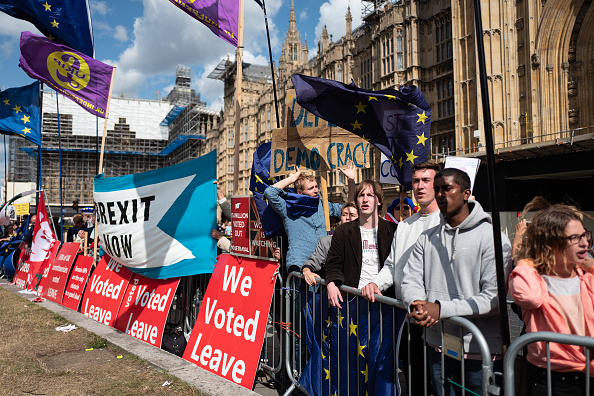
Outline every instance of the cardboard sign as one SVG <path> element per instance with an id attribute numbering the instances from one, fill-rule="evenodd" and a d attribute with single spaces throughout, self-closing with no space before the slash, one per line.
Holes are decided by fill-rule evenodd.
<path id="1" fill-rule="evenodd" d="M 85 291 L 82 302 L 81 313 L 109 326 L 113 327 L 129 281 L 132 275 L 132 271 L 108 256 L 105 253 L 92 275 Z"/>
<path id="2" fill-rule="evenodd" d="M 356 135 L 334 125 L 310 113 L 296 102 L 295 90 L 288 90 L 287 95 L 287 118 L 289 122 L 287 128 L 276 129 L 272 131 L 271 165 L 270 172 L 271 176 L 288 174 L 295 171 L 295 166 L 313 171 L 322 170 L 334 170 L 345 165 L 351 160 L 357 168 L 369 168 L 369 143 Z"/>
<path id="3" fill-rule="evenodd" d="M 21 216 L 28 215 L 30 210 L 30 204 L 28 203 L 19 203 L 17 204 L 13 204 L 14 207 L 16 211 L 16 215 L 19 216 Z"/>
<path id="4" fill-rule="evenodd" d="M 71 269 L 79 249 L 80 245 L 79 243 L 70 242 L 63 245 L 53 263 L 49 267 L 49 271 L 47 275 L 47 279 L 45 283 L 45 287 L 42 288 L 42 296 L 61 305 L 65 288 Z"/>
<path id="5" fill-rule="evenodd" d="M 476 158 L 468 157 L 446 157 L 444 168 L 455 168 L 463 171 L 468 174 L 471 182 L 471 193 L 472 193 L 476 176 L 478 172 L 480 165 L 480 159 Z"/>
<path id="6" fill-rule="evenodd" d="M 184 353 L 183 358 L 207 370 L 251 390 L 257 370 L 278 267 L 276 263 L 262 260 L 250 259 L 223 254 L 219 257 L 203 299 L 197 320 Z"/>
<path id="7" fill-rule="evenodd" d="M 29 262 L 28 263 L 30 252 L 29 246 L 26 250 L 22 250 L 20 254 L 17 266 L 15 270 L 15 274 L 13 278 L 13 283 L 17 286 L 23 289 L 25 288 L 27 283 L 30 269 L 31 266 Z"/>
<path id="8" fill-rule="evenodd" d="M 383 183 L 396 185 L 400 185 L 396 176 L 396 171 L 392 162 L 385 154 L 381 153 L 380 177 L 380 183 Z"/>
<path id="9" fill-rule="evenodd" d="M 133 274 L 125 293 L 123 302 L 120 308 L 116 322 L 114 327 L 119 330 L 157 347 L 161 347 L 162 336 L 169 309 L 179 283 L 179 278 L 163 279 L 150 279 L 138 274 Z"/>
<path id="10" fill-rule="evenodd" d="M 250 201 L 250 197 L 231 197 L 232 220 L 232 222 L 231 253 L 250 255 L 250 235 L 248 231 L 249 221 Z"/>
<path id="11" fill-rule="evenodd" d="M 73 310 L 78 310 L 85 285 L 87 281 L 94 261 L 93 257 L 87 256 L 79 256 L 76 261 L 67 285 L 63 296 L 62 305 Z"/>

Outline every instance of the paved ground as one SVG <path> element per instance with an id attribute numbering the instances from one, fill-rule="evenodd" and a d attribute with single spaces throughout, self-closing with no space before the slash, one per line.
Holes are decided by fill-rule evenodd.
<path id="1" fill-rule="evenodd" d="M 248 390 L 207 371 L 179 357 L 128 335 L 118 330 L 100 323 L 82 314 L 50 301 L 46 301 L 39 304 L 45 308 L 63 317 L 72 323 L 106 339 L 110 343 L 119 347 L 128 352 L 133 354 L 189 384 L 207 395 L 231 395 L 235 396 L 252 395 L 276 396 L 283 393 L 272 388 L 266 376 L 259 376 L 256 380 L 255 392 Z M 3 288 L 30 300 L 35 299 L 35 295 L 18 293 L 23 289 L 6 284 L 2 284 Z"/>

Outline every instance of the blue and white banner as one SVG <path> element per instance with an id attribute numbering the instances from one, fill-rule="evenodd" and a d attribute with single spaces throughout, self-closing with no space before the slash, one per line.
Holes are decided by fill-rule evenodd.
<path id="1" fill-rule="evenodd" d="M 94 179 L 94 197 L 97 207 L 98 234 L 104 250 L 113 258 L 133 271 L 153 279 L 163 279 L 212 272 L 216 258 L 216 244 L 210 233 L 216 224 L 216 187 L 213 183 L 216 178 L 216 153 L 212 152 L 199 158 L 165 168 L 147 172 L 110 178 L 99 175 Z"/>

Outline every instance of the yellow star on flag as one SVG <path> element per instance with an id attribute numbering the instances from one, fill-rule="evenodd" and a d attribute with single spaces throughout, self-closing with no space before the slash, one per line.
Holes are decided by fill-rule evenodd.
<path id="1" fill-rule="evenodd" d="M 384 95 L 386 98 L 396 100 L 396 97 L 393 95 Z"/>
<path id="2" fill-rule="evenodd" d="M 369 138 L 365 137 L 364 133 L 361 137 L 361 139 L 365 140 L 365 141 L 369 142 Z"/>
<path id="3" fill-rule="evenodd" d="M 365 107 L 367 107 L 367 105 L 363 105 L 361 101 L 360 101 L 358 105 L 354 105 L 355 108 L 357 108 L 357 115 L 360 111 L 361 112 L 365 113 Z"/>
<path id="4" fill-rule="evenodd" d="M 368 381 L 368 365 L 366 365 L 366 367 L 364 371 L 361 371 L 361 372 L 365 377 L 365 383 L 369 382 Z"/>
<path id="5" fill-rule="evenodd" d="M 30 122 L 30 116 L 27 116 L 25 114 L 21 120 L 24 121 L 25 125 L 28 122 Z"/>
<path id="6" fill-rule="evenodd" d="M 331 321 L 329 317 L 325 322 L 326 322 L 328 327 L 330 327 L 331 323 Z"/>
<path id="7" fill-rule="evenodd" d="M 25 134 L 30 133 L 31 131 L 31 129 L 26 127 L 21 131 Z"/>
<path id="8" fill-rule="evenodd" d="M 333 396 L 337 396 L 337 392 L 336 390 Z"/>
<path id="9" fill-rule="evenodd" d="M 45 4 L 42 5 L 45 7 L 45 11 L 51 11 L 51 5 L 47 3 L 47 0 Z"/>
<path id="10" fill-rule="evenodd" d="M 422 112 L 424 113 L 421 113 L 417 114 L 419 118 L 418 117 L 417 123 L 419 122 L 423 122 L 421 123 L 425 124 L 425 120 L 429 117 L 425 115 L 425 111 Z"/>
<path id="11" fill-rule="evenodd" d="M 353 130 L 357 129 L 361 130 L 361 126 L 363 126 L 363 124 L 358 123 L 357 119 L 354 123 L 349 124 L 353 126 Z"/>
<path id="12" fill-rule="evenodd" d="M 325 342 L 327 338 L 327 336 L 323 330 L 322 332 L 322 342 Z"/>
<path id="13" fill-rule="evenodd" d="M 352 318 L 351 320 L 351 324 L 349 325 L 350 331 L 349 335 L 350 335 L 352 334 L 357 335 L 356 329 L 357 331 L 357 325 L 353 324 Z"/>
<path id="14" fill-rule="evenodd" d="M 417 106 L 411 102 L 409 102 L 408 105 L 411 106 L 415 107 L 416 109 Z"/>
<path id="15" fill-rule="evenodd" d="M 264 183 L 261 178 L 257 175 L 255 175 L 255 178 L 257 182 L 264 184 Z"/>
<path id="16" fill-rule="evenodd" d="M 413 151 L 412 149 L 410 153 L 406 153 L 407 157 L 406 161 L 411 161 L 409 162 L 414 163 L 414 159 L 418 158 L 418 156 L 415 156 Z"/>
<path id="17" fill-rule="evenodd" d="M 370 98 L 367 100 L 371 101 L 372 100 L 376 100 L 377 102 L 377 98 L 373 96 L 369 96 L 368 98 Z"/>
<path id="18" fill-rule="evenodd" d="M 15 107 L 13 109 L 17 115 L 20 112 L 22 112 L 21 107 L 17 105 L 15 105 Z"/>
<path id="19" fill-rule="evenodd" d="M 58 28 L 59 23 L 54 19 L 53 22 L 51 22 L 52 27 L 57 28 Z"/>
<path id="20" fill-rule="evenodd" d="M 424 137 L 424 131 L 421 136 L 417 136 L 418 140 L 418 143 L 416 144 L 423 144 L 421 145 L 425 146 L 425 141 L 429 138 Z"/>
<path id="21" fill-rule="evenodd" d="M 367 346 L 366 345 L 362 345 L 361 346 L 360 341 L 358 341 L 358 354 L 362 356 L 363 357 L 365 357 L 363 353 L 363 349 Z"/>
<path id="22" fill-rule="evenodd" d="M 323 361 L 326 357 L 323 352 L 322 350 L 321 355 Z"/>
<path id="23" fill-rule="evenodd" d="M 343 327 L 342 321 L 344 318 L 341 314 L 340 310 L 338 313 L 339 327 Z"/>
<path id="24" fill-rule="evenodd" d="M 51 41 L 53 41 L 55 39 L 51 34 L 46 37 Z"/>
<path id="25" fill-rule="evenodd" d="M 325 373 L 326 373 L 326 377 L 325 380 L 329 380 L 330 375 L 330 371 L 326 369 L 324 369 Z"/>
<path id="26" fill-rule="evenodd" d="M 4 104 L 8 106 L 10 103 L 9 104 L 9 100 L 7 97 L 3 102 Z"/>
<path id="27" fill-rule="evenodd" d="M 398 161 L 399 167 L 402 168 L 404 162 L 402 157 L 400 157 Z"/>

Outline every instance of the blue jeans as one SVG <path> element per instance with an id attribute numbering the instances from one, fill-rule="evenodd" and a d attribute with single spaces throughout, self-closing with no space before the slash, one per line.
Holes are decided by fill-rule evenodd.
<path id="1" fill-rule="evenodd" d="M 462 387 L 461 362 L 447 356 L 445 356 L 444 361 L 445 365 L 444 376 L 444 396 L 457 396 L 462 394 Z M 479 395 L 482 395 L 482 361 L 478 360 L 464 359 L 464 378 L 465 380 L 464 387 L 469 390 Z M 429 375 L 435 396 L 442 396 L 441 389 L 441 354 L 428 346 L 428 355 Z M 492 361 L 492 370 L 502 372 L 503 360 Z M 466 395 L 471 395 L 467 391 Z"/>

